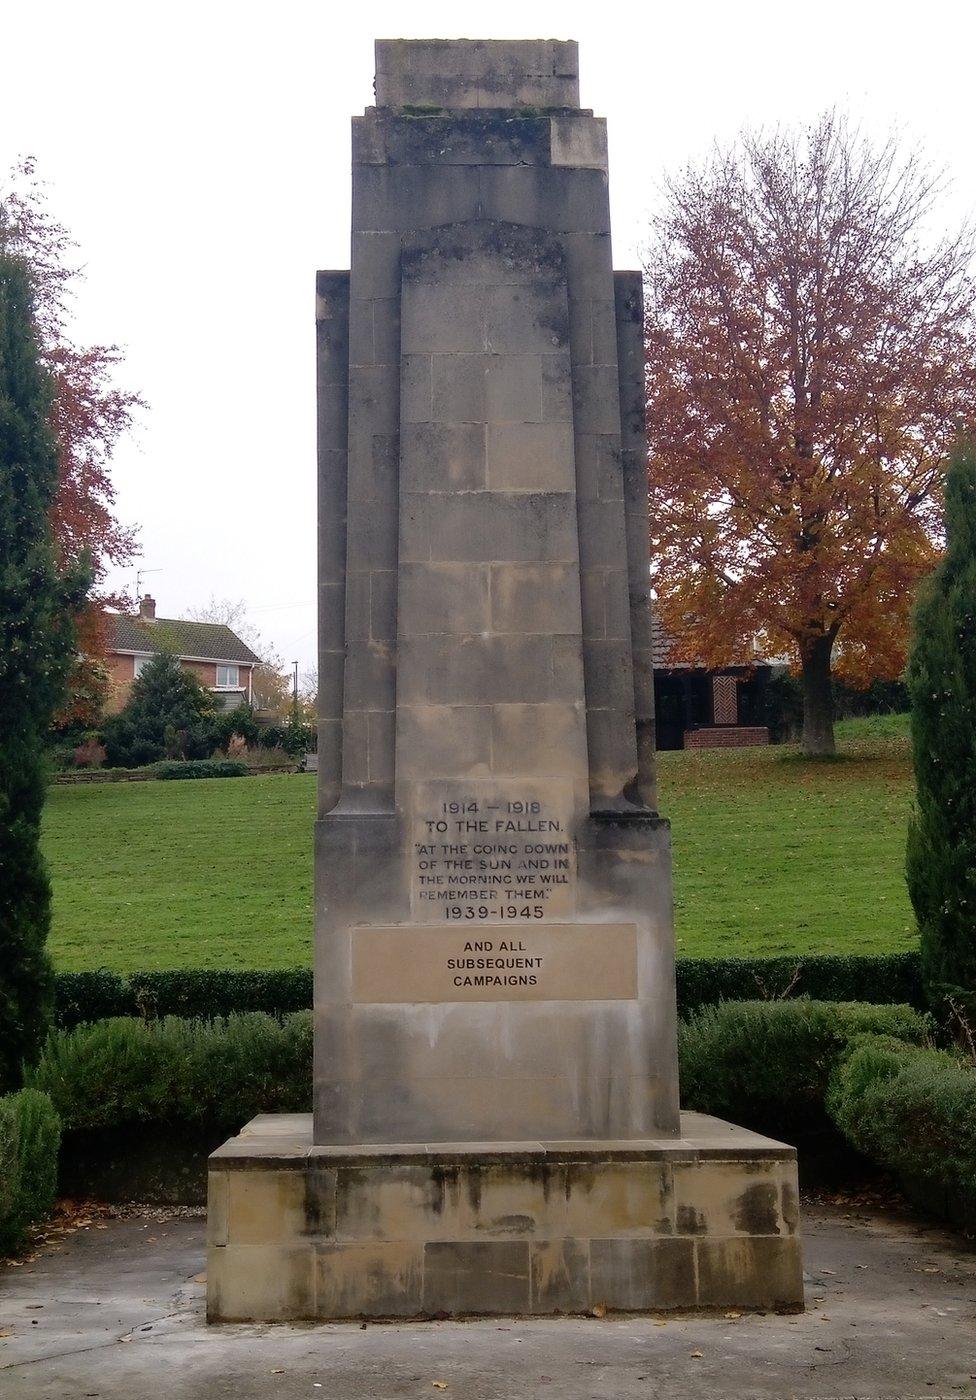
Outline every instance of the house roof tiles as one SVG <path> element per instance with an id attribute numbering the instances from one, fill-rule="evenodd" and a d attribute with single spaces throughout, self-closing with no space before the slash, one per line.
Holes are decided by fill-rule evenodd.
<path id="1" fill-rule="evenodd" d="M 110 651 L 149 653 L 170 652 L 181 657 L 250 664 L 259 664 L 261 659 L 224 624 L 160 618 L 150 620 L 122 614 L 109 614 L 107 638 Z"/>

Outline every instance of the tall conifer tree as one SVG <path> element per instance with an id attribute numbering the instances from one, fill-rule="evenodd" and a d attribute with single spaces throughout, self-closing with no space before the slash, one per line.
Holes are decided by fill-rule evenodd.
<path id="1" fill-rule="evenodd" d="M 22 1063 L 35 1057 L 46 1029 L 50 1009 L 52 978 L 45 947 L 50 919 L 50 886 L 39 848 L 40 820 L 44 796 L 42 738 L 64 693 L 66 677 L 75 653 L 72 616 L 84 595 L 88 577 L 83 568 L 58 575 L 49 519 L 58 479 L 57 453 L 49 422 L 52 389 L 39 364 L 31 281 L 22 261 L 0 253 L 0 1092 L 18 1084 Z"/>
<path id="2" fill-rule="evenodd" d="M 908 673 L 917 800 L 909 831 L 906 868 L 909 890 L 918 920 L 924 977 L 931 1001 L 940 1006 L 952 997 L 971 1020 L 976 1010 L 976 446 L 961 440 L 950 461 L 945 487 L 946 553 L 921 591 L 914 615 L 914 638 Z"/>

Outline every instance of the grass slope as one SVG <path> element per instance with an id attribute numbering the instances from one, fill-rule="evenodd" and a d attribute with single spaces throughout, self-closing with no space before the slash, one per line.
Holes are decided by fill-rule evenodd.
<path id="1" fill-rule="evenodd" d="M 903 880 L 904 833 L 912 786 L 905 717 L 839 725 L 843 758 L 832 763 L 806 763 L 780 748 L 660 755 L 661 808 L 673 823 L 678 952 L 685 956 L 827 952 L 877 952 L 914 946 L 914 926 Z M 178 967 L 288 967 L 311 962 L 311 850 L 315 781 L 311 776 L 272 775 L 242 779 L 52 787 L 45 814 L 44 844 L 55 888 L 51 949 L 58 968 L 156 969 Z"/>
<path id="2" fill-rule="evenodd" d="M 903 875 L 906 826 L 912 790 L 911 766 L 905 716 L 837 725 L 842 757 L 835 762 L 805 762 L 782 748 L 661 754 L 660 761 L 661 808 L 672 820 L 678 953 L 686 956 L 809 953 L 874 953 L 915 947 L 915 926 Z"/>

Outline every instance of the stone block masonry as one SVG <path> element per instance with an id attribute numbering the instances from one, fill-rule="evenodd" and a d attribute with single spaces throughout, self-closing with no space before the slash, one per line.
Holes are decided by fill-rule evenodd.
<path id="1" fill-rule="evenodd" d="M 701 1114 L 683 1114 L 679 1139 L 609 1143 L 388 1144 L 369 1152 L 311 1146 L 311 1120 L 303 1115 L 259 1116 L 211 1158 L 208 1222 L 208 1306 L 212 1320 L 403 1318 L 469 1315 L 587 1313 L 598 1307 L 613 1311 L 746 1308 L 795 1311 L 802 1297 L 794 1150 Z"/>
<path id="2" fill-rule="evenodd" d="M 798 1305 L 801 1297 L 793 1151 L 721 1123 L 679 1116 L 670 830 L 656 809 L 640 273 L 612 269 L 605 123 L 580 107 L 575 43 L 389 40 L 377 43 L 376 105 L 353 121 L 351 270 L 318 273 L 319 771 L 316 865 L 313 1119 L 260 1119 L 211 1158 L 207 1308 L 213 1320 L 577 1312 L 592 1309 Z"/>
<path id="3" fill-rule="evenodd" d="M 352 270 L 319 274 L 320 684 L 320 817 L 317 829 L 316 1140 L 325 1145 L 368 1141 L 644 1135 L 678 1130 L 668 828 L 655 813 L 652 674 L 649 649 L 647 522 L 642 425 L 642 311 L 639 273 L 614 273 L 610 252 L 605 123 L 579 107 L 576 44 L 379 41 L 375 106 L 353 121 Z M 509 958 L 533 967 L 466 969 L 476 985 L 454 984 L 458 962 Z M 533 842 L 531 822 L 545 822 L 549 843 Z M 500 817 L 526 820 L 526 829 L 501 830 Z"/>

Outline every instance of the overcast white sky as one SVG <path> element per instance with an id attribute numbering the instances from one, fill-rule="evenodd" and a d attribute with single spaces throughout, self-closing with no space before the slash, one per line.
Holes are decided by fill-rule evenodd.
<path id="1" fill-rule="evenodd" d="M 157 596 L 160 615 L 179 616 L 215 596 L 246 600 L 252 622 L 286 661 L 314 662 L 315 609 L 313 285 L 315 268 L 349 266 L 349 118 L 371 102 L 374 37 L 576 38 L 580 43 L 582 103 L 609 119 L 615 265 L 635 266 L 660 175 L 704 154 L 714 139 L 730 140 L 741 126 L 803 120 L 834 104 L 880 137 L 894 125 L 955 178 L 944 210 L 953 223 L 976 207 L 976 149 L 972 59 L 976 29 L 972 4 L 819 0 L 805 7 L 751 0 L 660 5 L 507 3 L 464 9 L 455 3 L 273 4 L 131 0 L 31 0 L 3 12 L 4 73 L 0 91 L 0 171 L 30 152 L 50 185 L 51 207 L 80 243 L 87 276 L 77 302 L 78 339 L 119 342 L 128 352 L 124 379 L 150 402 L 139 433 L 118 451 L 114 468 L 121 517 L 141 529 L 146 586 Z"/>

